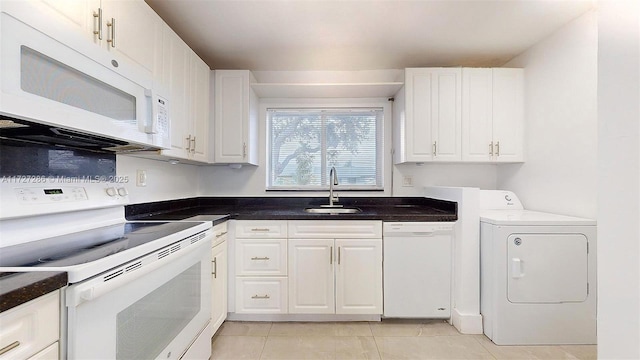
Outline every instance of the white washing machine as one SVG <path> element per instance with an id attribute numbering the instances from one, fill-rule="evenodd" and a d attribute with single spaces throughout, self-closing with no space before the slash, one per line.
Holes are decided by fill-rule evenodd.
<path id="1" fill-rule="evenodd" d="M 526 210 L 513 192 L 499 190 L 480 190 L 481 294 L 481 310 L 484 334 L 499 345 L 588 344 L 596 344 L 596 221 L 592 220 Z"/>

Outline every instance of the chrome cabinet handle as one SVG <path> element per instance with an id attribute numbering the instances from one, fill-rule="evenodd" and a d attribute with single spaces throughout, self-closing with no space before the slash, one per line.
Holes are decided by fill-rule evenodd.
<path id="1" fill-rule="evenodd" d="M 341 261 L 341 247 L 338 247 L 338 265 L 340 265 Z"/>
<path id="2" fill-rule="evenodd" d="M 492 141 L 489 145 L 489 153 L 491 157 L 493 156 L 494 152 L 494 146 Z"/>
<path id="3" fill-rule="evenodd" d="M 107 26 L 110 27 L 111 38 L 106 40 L 108 41 L 107 42 L 111 44 L 111 47 L 115 48 L 116 46 L 116 27 L 115 18 L 113 18 L 112 17 L 111 22 L 107 22 Z"/>
<path id="4" fill-rule="evenodd" d="M 194 153 L 195 153 L 196 142 L 196 138 L 194 135 L 191 140 L 191 152 Z"/>
<path id="5" fill-rule="evenodd" d="M 188 153 L 191 152 L 191 135 L 187 136 L 189 137 L 186 137 L 187 142 L 186 149 Z"/>
<path id="6" fill-rule="evenodd" d="M 225 231 L 223 232 L 222 232 L 216 235 L 215 237 L 218 238 L 227 234 L 229 232 Z"/>
<path id="7" fill-rule="evenodd" d="M 330 264 L 333 264 L 333 247 L 330 247 Z"/>
<path id="8" fill-rule="evenodd" d="M 98 7 L 98 13 L 94 12 L 93 15 L 94 19 L 94 28 L 93 33 L 94 35 L 98 35 L 98 39 L 101 40 L 103 39 L 102 26 L 102 9 Z M 95 20 L 97 20 L 97 31 L 96 28 L 96 22 Z"/>
<path id="9" fill-rule="evenodd" d="M 267 228 L 252 228 L 251 231 L 254 232 L 267 232 L 270 230 Z"/>
<path id="10" fill-rule="evenodd" d="M 243 158 L 246 158 L 247 150 L 247 146 L 245 141 L 243 144 Z"/>
<path id="11" fill-rule="evenodd" d="M 433 146 L 433 156 L 436 156 L 437 152 L 437 141 L 434 141 Z"/>
<path id="12" fill-rule="evenodd" d="M 22 344 L 18 341 L 15 341 L 10 344 L 0 349 L 0 355 L 2 355 L 20 346 Z"/>
<path id="13" fill-rule="evenodd" d="M 213 273 L 214 279 L 218 278 L 217 277 L 217 258 L 214 258 L 213 261 L 214 268 Z"/>
<path id="14" fill-rule="evenodd" d="M 496 156 L 500 156 L 500 142 L 498 142 L 500 141 L 496 142 Z"/>
<path id="15" fill-rule="evenodd" d="M 270 258 L 268 257 L 252 257 L 251 260 L 255 261 L 266 260 L 270 260 Z"/>
<path id="16" fill-rule="evenodd" d="M 255 299 L 269 299 L 270 297 L 271 296 L 267 295 L 260 296 L 256 294 L 257 295 L 255 295 L 250 298 Z"/>

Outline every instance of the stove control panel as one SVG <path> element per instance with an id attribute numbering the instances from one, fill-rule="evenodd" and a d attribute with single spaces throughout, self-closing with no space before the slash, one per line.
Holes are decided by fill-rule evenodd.
<path id="1" fill-rule="evenodd" d="M 19 202 L 36 204 L 75 201 L 87 201 L 88 199 L 85 188 L 81 187 L 75 187 L 66 186 L 62 187 L 38 188 L 15 188 L 14 190 Z"/>
<path id="2" fill-rule="evenodd" d="M 41 215 L 63 213 L 96 209 L 114 208 L 123 209 L 129 202 L 129 196 L 127 190 L 122 183 L 112 182 L 62 183 L 58 182 L 40 183 L 35 184 L 3 182 L 0 181 L 0 198 L 2 198 L 2 206 L 0 206 L 0 220 Z"/>

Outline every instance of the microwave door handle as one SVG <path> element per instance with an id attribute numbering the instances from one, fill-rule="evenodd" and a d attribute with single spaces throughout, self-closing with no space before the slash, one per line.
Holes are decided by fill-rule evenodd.
<path id="1" fill-rule="evenodd" d="M 153 91 L 150 89 L 144 89 L 145 100 L 147 105 L 147 120 L 145 126 L 145 133 L 149 134 L 153 134 L 157 133 L 157 125 L 158 105 L 154 100 Z"/>

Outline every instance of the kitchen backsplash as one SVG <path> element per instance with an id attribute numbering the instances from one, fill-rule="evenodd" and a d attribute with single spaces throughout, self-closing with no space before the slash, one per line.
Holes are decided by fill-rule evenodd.
<path id="1" fill-rule="evenodd" d="M 43 180 L 46 178 L 55 181 L 74 181 L 110 179 L 116 177 L 116 154 L 102 153 L 72 149 L 48 145 L 35 144 L 4 139 L 0 139 L 0 176 L 4 177 L 17 176 L 29 176 L 38 177 Z"/>

